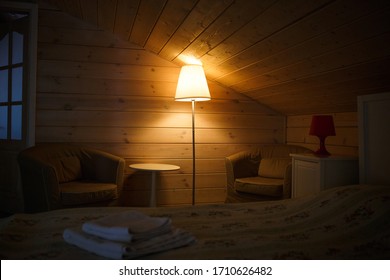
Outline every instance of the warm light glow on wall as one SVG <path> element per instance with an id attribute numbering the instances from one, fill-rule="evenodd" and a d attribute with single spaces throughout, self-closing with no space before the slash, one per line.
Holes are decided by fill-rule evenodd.
<path id="1" fill-rule="evenodd" d="M 191 65 L 202 65 L 202 62 L 194 56 L 192 55 L 182 55 L 184 54 L 180 55 L 178 59 L 182 61 L 184 64 Z"/>

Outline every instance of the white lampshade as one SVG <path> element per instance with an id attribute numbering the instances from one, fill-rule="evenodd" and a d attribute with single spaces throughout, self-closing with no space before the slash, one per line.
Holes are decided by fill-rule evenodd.
<path id="1" fill-rule="evenodd" d="M 175 101 L 206 101 L 211 99 L 210 93 L 204 71 L 202 65 L 194 65 L 186 65 L 182 66 L 180 73 L 176 90 Z"/>

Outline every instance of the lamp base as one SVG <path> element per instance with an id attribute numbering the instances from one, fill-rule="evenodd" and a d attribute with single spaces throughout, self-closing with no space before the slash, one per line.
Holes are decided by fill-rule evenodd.
<path id="1" fill-rule="evenodd" d="M 326 151 L 324 151 L 320 149 L 316 150 L 318 151 L 313 152 L 314 155 L 321 157 L 327 157 L 331 155 L 328 151 L 324 150 Z"/>
<path id="2" fill-rule="evenodd" d="M 325 143 L 325 137 L 319 137 L 320 142 L 320 146 L 318 150 L 314 152 L 314 154 L 320 157 L 326 157 L 332 155 L 326 150 Z"/>

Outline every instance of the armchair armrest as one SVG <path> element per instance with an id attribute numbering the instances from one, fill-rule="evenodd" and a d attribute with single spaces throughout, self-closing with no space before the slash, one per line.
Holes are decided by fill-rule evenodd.
<path id="1" fill-rule="evenodd" d="M 59 184 L 57 175 L 54 166 L 42 160 L 37 159 L 33 159 L 27 156 L 26 157 L 20 156 L 24 158 L 19 161 L 19 165 L 23 183 L 23 192 L 25 212 L 38 212 L 51 210 L 60 208 L 61 206 Z"/>

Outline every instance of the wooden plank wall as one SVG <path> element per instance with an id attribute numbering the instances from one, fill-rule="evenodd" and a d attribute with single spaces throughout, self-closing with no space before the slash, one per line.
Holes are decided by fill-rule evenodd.
<path id="1" fill-rule="evenodd" d="M 127 165 L 132 163 L 153 162 L 176 164 L 182 168 L 178 171 L 162 173 L 158 179 L 157 203 L 161 206 L 191 204 L 192 172 L 191 127 L 191 103 L 174 101 L 175 88 L 180 68 L 135 45 L 122 41 L 110 34 L 43 4 L 39 11 L 38 74 L 36 143 L 51 142 L 71 142 L 101 149 L 126 158 Z M 196 103 L 196 111 L 197 203 L 211 203 L 225 201 L 225 173 L 224 158 L 228 155 L 257 144 L 266 143 L 285 143 L 285 117 L 231 90 L 222 87 L 217 84 L 209 83 L 212 101 Z M 135 172 L 127 168 L 125 176 L 125 205 L 146 206 L 149 201 L 150 174 Z"/>
<path id="2" fill-rule="evenodd" d="M 325 143 L 327 150 L 332 154 L 345 155 L 358 156 L 358 146 L 359 142 L 358 137 L 358 118 L 356 112 L 348 112 L 344 113 L 329 113 L 333 115 L 336 133 L 336 136 L 327 137 Z M 317 150 L 319 146 L 319 142 L 318 137 L 309 135 L 309 131 L 311 122 L 312 115 L 299 115 L 295 116 L 287 116 L 287 143 L 304 146 L 313 150 Z"/>

